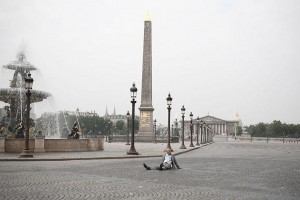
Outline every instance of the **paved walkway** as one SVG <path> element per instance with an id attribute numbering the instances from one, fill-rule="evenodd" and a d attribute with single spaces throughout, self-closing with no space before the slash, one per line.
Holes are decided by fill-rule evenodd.
<path id="1" fill-rule="evenodd" d="M 158 157 L 162 156 L 163 152 L 166 148 L 167 145 L 164 143 L 156 143 L 158 144 L 150 143 L 135 143 L 135 147 L 139 155 L 127 155 L 127 151 L 128 151 L 131 145 L 125 145 L 125 143 L 110 143 L 104 142 L 104 150 L 100 151 L 80 152 L 56 152 L 38 153 L 34 153 L 34 158 L 19 158 L 19 153 L 0 153 L 0 161 L 33 161 L 31 160 L 37 161 L 41 161 L 46 160 L 44 161 L 57 160 L 79 160 L 102 159 L 112 159 L 133 158 L 154 157 Z M 179 149 L 182 143 L 171 143 L 171 146 L 174 151 L 174 155 L 181 154 L 192 150 L 200 148 L 206 145 L 197 146 L 193 147 L 189 147 L 189 143 L 185 143 L 186 149 Z"/>
<path id="2" fill-rule="evenodd" d="M 109 200 L 127 199 L 134 200 L 163 200 L 170 199 L 187 200 L 191 199 L 218 200 L 300 200 L 300 194 L 299 188 L 300 182 L 299 164 L 300 160 L 300 144 L 232 141 L 228 142 L 220 141 L 216 138 L 213 144 L 176 156 L 177 161 L 182 169 L 165 171 L 147 170 L 143 166 L 143 162 L 152 167 L 159 166 L 161 158 L 108 159 L 54 161 L 28 162 L 20 161 L 8 162 L 4 161 L 0 162 L 0 200 L 28 200 L 55 199 L 72 200 L 76 199 Z M 111 153 L 106 155 L 125 155 L 129 147 L 121 143 L 104 144 L 108 149 L 97 154 L 104 154 L 109 149 Z M 162 153 L 166 144 L 152 144 L 136 143 L 136 149 L 143 155 L 146 149 L 158 154 Z M 172 145 L 176 153 L 180 153 L 177 148 L 176 144 Z"/>

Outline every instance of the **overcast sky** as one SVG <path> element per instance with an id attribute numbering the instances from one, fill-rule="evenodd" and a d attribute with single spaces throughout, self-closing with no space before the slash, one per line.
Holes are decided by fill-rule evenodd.
<path id="1" fill-rule="evenodd" d="M 261 122 L 269 123 L 276 119 L 288 123 L 300 123 L 300 0 L 258 0 L 254 1 L 208 0 L 191 0 L 187 1 L 171 0 L 47 0 L 0 0 L 0 67 L 16 59 L 16 55 L 23 46 L 28 61 L 38 68 L 39 72 L 31 72 L 34 79 L 34 89 L 47 91 L 53 95 L 53 100 L 42 103 L 35 104 L 35 112 L 65 110 L 96 111 L 100 116 L 104 115 L 106 106 L 111 114 L 115 106 L 117 114 L 126 114 L 127 110 L 131 111 L 130 94 L 129 89 L 134 81 L 138 87 L 137 109 L 141 102 L 142 64 L 144 20 L 147 10 L 150 11 L 152 23 L 152 49 L 153 97 L 154 117 L 160 123 L 167 124 L 167 104 L 166 99 L 169 92 L 173 98 L 171 114 L 172 120 L 181 118 L 180 109 L 183 104 L 186 108 L 186 112 L 202 117 L 208 114 L 226 120 L 232 120 L 235 114 L 239 113 L 244 125 L 255 124 Z M 0 88 L 8 88 L 13 71 L 0 68 Z M 0 108 L 5 104 L 0 102 Z"/>

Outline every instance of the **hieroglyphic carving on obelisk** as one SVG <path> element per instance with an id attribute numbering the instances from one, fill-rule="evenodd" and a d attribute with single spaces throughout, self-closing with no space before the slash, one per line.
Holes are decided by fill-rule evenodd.
<path id="1" fill-rule="evenodd" d="M 149 12 L 148 12 L 145 19 L 144 24 L 144 35 L 143 58 L 143 62 L 142 79 L 141 102 L 141 104 L 139 108 L 140 112 L 140 120 L 138 136 L 145 136 L 149 137 L 148 139 L 153 136 L 153 113 L 154 109 L 152 106 L 152 38 L 151 33 L 152 35 L 151 22 Z"/>

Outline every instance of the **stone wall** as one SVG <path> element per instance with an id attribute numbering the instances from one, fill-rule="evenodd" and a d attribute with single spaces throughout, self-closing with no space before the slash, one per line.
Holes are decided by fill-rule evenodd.
<path id="1" fill-rule="evenodd" d="M 23 152 L 22 151 L 25 147 L 25 139 L 21 138 L 15 139 L 11 138 L 8 138 L 4 139 L 4 148 L 5 152 L 19 153 Z M 33 151 L 35 147 L 35 140 L 33 139 L 29 139 L 29 150 Z"/>
<path id="2" fill-rule="evenodd" d="M 300 143 L 300 139 L 298 138 L 276 138 L 260 137 L 250 137 L 252 136 L 248 137 L 238 136 L 237 139 L 241 141 L 260 142 L 273 142 L 290 143 Z"/>

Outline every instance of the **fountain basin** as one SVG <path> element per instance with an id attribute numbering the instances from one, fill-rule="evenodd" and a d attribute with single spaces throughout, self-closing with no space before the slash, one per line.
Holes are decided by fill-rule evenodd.
<path id="1" fill-rule="evenodd" d="M 76 139 L 50 139 L 40 138 L 36 138 L 34 139 L 29 139 L 29 147 L 30 151 L 35 152 L 74 152 L 95 151 L 99 151 L 104 149 L 104 145 L 103 147 L 104 142 L 103 138 L 98 138 Z M 17 138 L 19 139 L 1 138 L 0 139 L 0 152 L 17 153 L 21 153 L 24 148 L 25 148 L 25 139 Z"/>
<path id="2" fill-rule="evenodd" d="M 10 103 L 11 99 L 19 99 L 20 97 L 20 95 L 25 96 L 27 91 L 26 89 L 22 88 L 1 88 L 0 91 L 0 101 L 2 101 L 6 103 Z M 36 90 L 30 90 L 31 92 L 31 99 L 30 97 L 31 103 L 40 102 L 52 95 L 50 93 Z"/>

